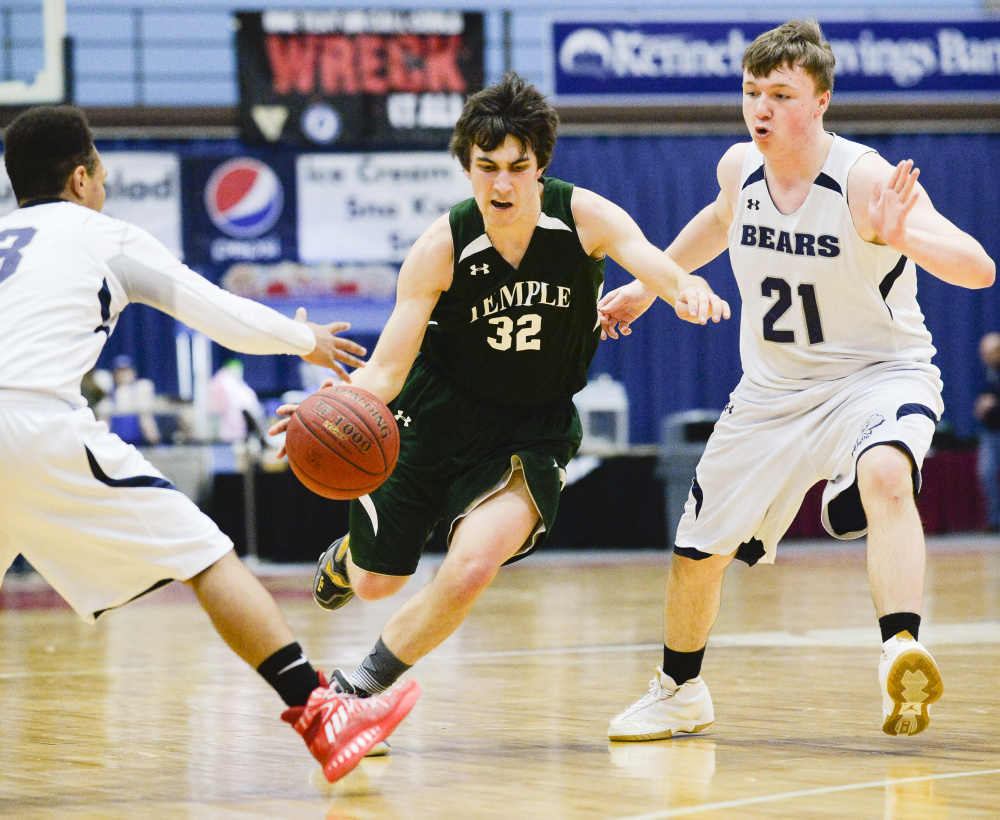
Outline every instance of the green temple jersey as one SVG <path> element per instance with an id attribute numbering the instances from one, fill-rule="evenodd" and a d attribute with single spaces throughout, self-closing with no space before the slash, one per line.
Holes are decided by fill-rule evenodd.
<path id="1" fill-rule="evenodd" d="M 596 306 L 603 288 L 605 261 L 590 258 L 581 245 L 571 210 L 572 184 L 544 176 L 541 216 L 519 267 L 515 269 L 494 249 L 485 231 L 484 221 L 474 199 L 465 200 L 451 209 L 450 220 L 455 255 L 453 283 L 435 305 L 420 352 L 449 378 L 482 398 L 510 405 L 541 405 L 568 399 L 585 386 L 588 369 L 601 337 Z"/>

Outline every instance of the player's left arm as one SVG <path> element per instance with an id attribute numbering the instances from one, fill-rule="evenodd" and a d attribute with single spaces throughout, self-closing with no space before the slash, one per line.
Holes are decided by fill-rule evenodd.
<path id="1" fill-rule="evenodd" d="M 968 288 L 983 288 L 994 284 L 996 264 L 977 240 L 959 228 L 935 209 L 925 190 L 918 182 L 919 169 L 915 168 L 912 160 L 905 160 L 893 167 L 876 154 L 870 153 L 860 158 L 849 174 L 848 191 L 852 218 L 861 236 L 867 241 L 886 245 L 903 254 L 930 273 L 946 282 Z"/>
<path id="2" fill-rule="evenodd" d="M 705 324 L 710 318 L 714 323 L 730 316 L 729 305 L 714 293 L 706 280 L 686 272 L 672 259 L 649 242 L 631 216 L 619 206 L 590 191 L 577 187 L 573 193 L 572 208 L 579 235 L 585 251 L 593 258 L 609 256 L 634 276 L 649 290 L 669 303 L 681 319 L 694 323 Z"/>

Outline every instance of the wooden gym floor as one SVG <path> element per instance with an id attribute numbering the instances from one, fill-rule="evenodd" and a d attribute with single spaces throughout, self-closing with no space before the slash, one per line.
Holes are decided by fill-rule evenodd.
<path id="1" fill-rule="evenodd" d="M 35 577 L 7 578 L 0 599 L 0 817 L 118 820 L 212 818 L 308 818 L 319 820 L 494 818 L 640 820 L 694 816 L 710 818 L 997 818 L 1000 806 L 1000 538 L 967 536 L 931 540 L 923 637 L 945 675 L 945 691 L 926 733 L 910 739 L 882 735 L 877 675 L 879 640 L 859 543 L 787 542 L 775 567 L 731 566 L 704 670 L 716 706 L 716 723 L 706 735 L 669 741 L 613 745 L 606 740 L 608 718 L 643 693 L 659 659 L 666 554 L 657 552 L 544 553 L 504 570 L 458 633 L 410 672 L 423 684 L 423 697 L 394 735 L 392 757 L 366 760 L 340 784 L 327 785 L 298 736 L 278 719 L 281 703 L 217 638 L 187 588 L 178 583 L 87 627 Z M 351 603 L 335 615 L 318 610 L 309 597 L 312 567 L 259 568 L 316 664 L 354 668 L 399 600 Z M 437 564 L 428 556 L 411 586 L 424 583 Z"/>

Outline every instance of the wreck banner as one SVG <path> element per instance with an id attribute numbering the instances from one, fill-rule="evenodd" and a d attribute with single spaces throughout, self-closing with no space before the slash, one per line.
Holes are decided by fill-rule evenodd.
<path id="1" fill-rule="evenodd" d="M 444 149 L 467 97 L 484 87 L 483 13 L 474 12 L 422 10 L 402 11 L 331 10 L 301 11 L 267 10 L 236 13 L 236 51 L 239 78 L 241 137 L 248 142 L 349 149 Z"/>

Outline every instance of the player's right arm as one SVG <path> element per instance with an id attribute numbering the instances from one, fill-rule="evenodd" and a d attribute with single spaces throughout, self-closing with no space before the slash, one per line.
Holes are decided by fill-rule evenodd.
<path id="1" fill-rule="evenodd" d="M 686 272 L 691 273 L 714 259 L 728 247 L 728 229 L 733 222 L 734 204 L 738 198 L 741 169 L 749 144 L 742 143 L 730 147 L 717 166 L 717 177 L 720 188 L 717 198 L 692 218 L 664 252 Z M 598 305 L 602 326 L 602 337 L 618 338 L 618 334 L 627 335 L 631 332 L 630 325 L 652 305 L 656 296 L 639 281 L 635 281 L 607 293 Z"/>
<path id="2" fill-rule="evenodd" d="M 418 354 L 432 313 L 442 292 L 448 289 L 452 283 L 454 254 L 449 215 L 444 213 L 416 241 L 407 256 L 399 272 L 395 305 L 368 363 L 352 374 L 352 385 L 370 391 L 388 404 L 399 392 Z"/>
<path id="3" fill-rule="evenodd" d="M 310 362 L 332 368 L 345 379 L 349 376 L 342 365 L 361 366 L 365 348 L 336 334 L 350 327 L 349 323 L 341 322 L 319 325 L 306 321 L 305 310 L 299 309 L 295 321 L 260 303 L 226 292 L 186 266 L 150 234 L 132 225 L 102 216 L 96 217 L 85 227 L 97 253 L 101 254 L 120 285 L 126 300 L 148 305 L 166 313 L 232 350 L 259 355 L 280 354 L 298 355 Z"/>

